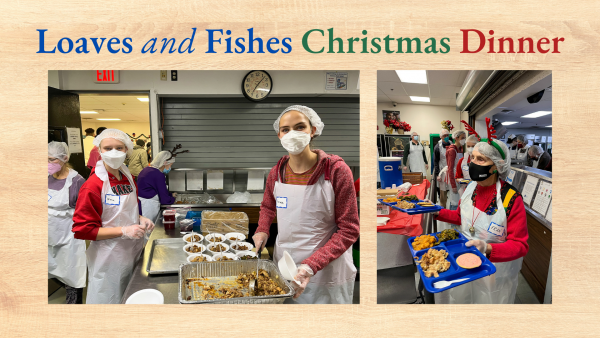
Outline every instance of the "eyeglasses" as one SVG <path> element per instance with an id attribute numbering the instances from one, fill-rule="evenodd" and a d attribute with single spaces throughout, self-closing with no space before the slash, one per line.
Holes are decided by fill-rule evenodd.
<path id="1" fill-rule="evenodd" d="M 48 163 L 58 163 L 61 161 L 57 158 L 48 158 Z"/>

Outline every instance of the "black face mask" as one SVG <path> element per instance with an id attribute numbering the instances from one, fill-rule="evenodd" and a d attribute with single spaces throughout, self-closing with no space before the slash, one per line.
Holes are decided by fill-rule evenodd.
<path id="1" fill-rule="evenodd" d="M 472 181 L 483 181 L 493 175 L 493 174 L 489 172 L 493 165 L 483 166 L 478 165 L 472 162 L 470 162 L 469 167 L 469 175 Z"/>

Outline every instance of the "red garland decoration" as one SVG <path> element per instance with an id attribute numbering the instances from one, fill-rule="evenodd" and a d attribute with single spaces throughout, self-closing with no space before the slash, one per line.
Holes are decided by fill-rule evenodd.
<path id="1" fill-rule="evenodd" d="M 481 137 L 478 134 L 466 121 L 462 120 L 461 121 L 465 126 L 466 130 L 471 134 L 475 135 L 479 140 L 480 141 L 481 141 Z"/>

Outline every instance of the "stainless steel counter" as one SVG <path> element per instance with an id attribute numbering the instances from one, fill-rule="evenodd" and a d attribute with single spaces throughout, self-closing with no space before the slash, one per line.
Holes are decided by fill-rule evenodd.
<path id="1" fill-rule="evenodd" d="M 164 304 L 179 304 L 178 297 L 178 283 L 179 281 L 178 274 L 156 275 L 149 275 L 146 271 L 152 240 L 166 238 L 182 238 L 178 227 L 172 230 L 165 230 L 162 221 L 162 217 L 159 217 L 156 223 L 155 228 L 150 237 L 139 260 L 135 265 L 132 277 L 121 299 L 121 303 L 124 304 L 128 297 L 139 290 L 151 288 L 160 291 L 164 296 Z"/>

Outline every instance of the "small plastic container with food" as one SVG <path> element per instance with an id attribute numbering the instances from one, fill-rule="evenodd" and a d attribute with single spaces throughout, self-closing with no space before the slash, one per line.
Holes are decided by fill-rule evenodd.
<path id="1" fill-rule="evenodd" d="M 208 243 L 225 243 L 226 239 L 226 236 L 222 234 L 218 233 L 212 233 L 208 235 L 205 238 Z"/>
<path id="2" fill-rule="evenodd" d="M 200 254 L 206 251 L 206 247 L 204 245 L 197 243 L 190 243 L 192 244 L 188 244 L 183 247 L 184 252 L 185 252 L 189 255 L 196 254 Z"/>
<path id="3" fill-rule="evenodd" d="M 193 228 L 194 220 L 190 219 L 183 219 L 179 222 L 180 224 L 180 231 L 183 232 L 189 232 L 193 230 Z"/>
<path id="4" fill-rule="evenodd" d="M 239 260 L 239 259 L 235 254 L 229 253 L 224 252 L 224 253 L 213 255 L 213 257 L 212 257 L 214 262 L 223 261 L 232 261 Z"/>
<path id="5" fill-rule="evenodd" d="M 249 251 L 240 251 L 236 253 L 236 256 L 240 259 L 238 260 L 243 260 L 258 259 L 257 255 L 255 252 Z"/>
<path id="6" fill-rule="evenodd" d="M 172 222 L 163 222 L 164 229 L 167 230 L 171 230 L 175 228 L 175 224 L 176 222 L 174 221 Z"/>
<path id="7" fill-rule="evenodd" d="M 240 242 L 243 241 L 245 241 L 246 237 L 244 234 L 235 232 L 233 232 L 225 234 L 226 240 L 227 242 L 231 244 L 235 242 L 236 240 Z"/>
<path id="8" fill-rule="evenodd" d="M 208 245 L 208 250 L 214 254 L 223 253 L 229 251 L 230 248 L 229 245 L 228 245 L 224 243 L 212 243 Z"/>
<path id="9" fill-rule="evenodd" d="M 253 245 L 247 242 L 233 242 L 230 246 L 230 247 L 233 252 L 237 254 L 238 252 L 245 251 L 250 251 L 254 248 Z"/>
<path id="10" fill-rule="evenodd" d="M 213 260 L 214 259 L 210 256 L 205 254 L 192 254 L 187 257 L 187 261 L 190 263 L 199 262 L 212 262 Z"/>
<path id="11" fill-rule="evenodd" d="M 163 222 L 172 222 L 174 223 L 176 219 L 176 210 L 172 209 L 167 209 L 163 211 Z"/>
<path id="12" fill-rule="evenodd" d="M 183 241 L 187 243 L 191 243 L 192 242 L 201 244 L 204 238 L 201 234 L 196 233 L 192 233 L 183 236 Z"/>

